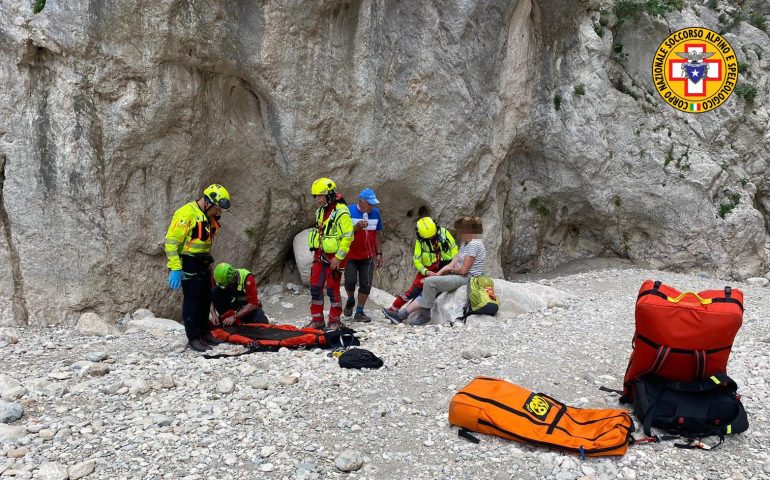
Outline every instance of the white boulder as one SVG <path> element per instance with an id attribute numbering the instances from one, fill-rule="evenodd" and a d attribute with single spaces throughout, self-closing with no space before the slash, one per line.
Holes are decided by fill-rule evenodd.
<path id="1" fill-rule="evenodd" d="M 484 315 L 474 315 L 469 317 L 469 321 L 486 320 L 493 318 L 505 318 L 545 308 L 565 305 L 576 296 L 555 288 L 535 283 L 515 283 L 495 278 L 495 291 L 500 301 L 500 307 L 496 316 L 492 317 Z M 463 308 L 467 300 L 467 286 L 462 286 L 456 290 L 439 296 L 431 312 L 432 318 L 432 323 L 441 323 L 451 321 L 462 315 Z"/>
<path id="2" fill-rule="evenodd" d="M 310 251 L 307 245 L 307 238 L 311 229 L 306 229 L 295 235 L 293 242 L 293 249 L 296 265 L 302 281 L 305 285 L 309 285 L 310 281 L 310 273 L 313 260 L 313 252 Z"/>
<path id="3" fill-rule="evenodd" d="M 131 320 L 126 323 L 126 327 L 127 331 L 150 331 L 173 332 L 184 331 L 184 326 L 180 323 L 170 319 L 158 318 L 154 317 L 145 317 Z"/>
<path id="4" fill-rule="evenodd" d="M 112 335 L 120 335 L 121 331 L 114 325 L 105 320 L 97 314 L 92 312 L 86 312 L 81 315 L 75 329 L 83 334 L 103 336 Z"/>

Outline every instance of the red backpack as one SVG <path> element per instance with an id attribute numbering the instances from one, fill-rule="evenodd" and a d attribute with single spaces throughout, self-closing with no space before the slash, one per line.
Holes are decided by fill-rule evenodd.
<path id="1" fill-rule="evenodd" d="M 636 329 L 632 345 L 633 349 L 625 376 L 622 402 L 631 402 L 634 396 L 633 381 L 645 375 L 653 375 L 671 381 L 690 383 L 715 374 L 725 374 L 733 340 L 742 323 L 743 307 L 743 292 L 728 286 L 721 290 L 709 290 L 697 293 L 691 292 L 681 292 L 658 281 L 646 280 L 642 285 L 637 299 L 635 317 Z"/>

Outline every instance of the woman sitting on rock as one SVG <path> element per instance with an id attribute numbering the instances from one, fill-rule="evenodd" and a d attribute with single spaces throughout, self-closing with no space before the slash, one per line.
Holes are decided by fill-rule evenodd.
<path id="1" fill-rule="evenodd" d="M 463 217 L 455 222 L 454 229 L 461 242 L 459 251 L 449 264 L 440 269 L 435 276 L 428 277 L 423 280 L 423 288 L 422 295 L 408 305 L 395 312 L 384 309 L 385 314 L 392 320 L 399 323 L 403 321 L 413 312 L 421 310 L 419 316 L 412 321 L 410 325 L 424 325 L 431 322 L 431 310 L 439 293 L 452 291 L 467 283 L 470 277 L 483 274 L 486 253 L 484 245 L 481 239 L 482 231 L 482 223 L 479 217 Z"/>

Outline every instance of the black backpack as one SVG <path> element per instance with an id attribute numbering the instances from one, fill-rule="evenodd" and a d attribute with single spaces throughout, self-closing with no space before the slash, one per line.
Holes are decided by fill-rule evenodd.
<path id="1" fill-rule="evenodd" d="M 352 346 L 356 346 L 360 345 L 360 341 L 355 335 L 355 330 L 347 327 L 340 327 L 339 329 L 326 331 L 324 335 L 328 343 L 328 346 L 332 348 L 346 348 Z"/>
<path id="2" fill-rule="evenodd" d="M 368 350 L 359 348 L 351 348 L 344 352 L 339 358 L 339 365 L 343 368 L 356 368 L 354 369 L 371 368 L 376 369 L 382 367 L 384 364 L 383 360 L 378 357 Z"/>
<path id="3" fill-rule="evenodd" d="M 748 421 L 746 413 L 737 393 L 737 384 L 725 374 L 717 374 L 708 378 L 692 383 L 667 382 L 657 377 L 645 377 L 635 380 L 634 413 L 643 424 L 644 433 L 650 437 L 652 426 L 687 438 L 700 438 L 713 435 L 719 436 L 721 443 L 725 435 L 741 433 L 748 429 Z"/>

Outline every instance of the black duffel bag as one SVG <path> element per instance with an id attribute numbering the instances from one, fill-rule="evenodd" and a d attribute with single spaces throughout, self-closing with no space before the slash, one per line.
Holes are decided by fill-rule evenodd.
<path id="1" fill-rule="evenodd" d="M 737 393 L 737 384 L 725 374 L 717 374 L 694 383 L 668 382 L 657 377 L 646 377 L 635 380 L 634 412 L 643 425 L 644 434 L 650 436 L 652 427 L 692 439 L 715 435 L 720 437 L 720 444 L 724 436 L 743 432 L 748 429 L 748 419 L 744 408 Z"/>

